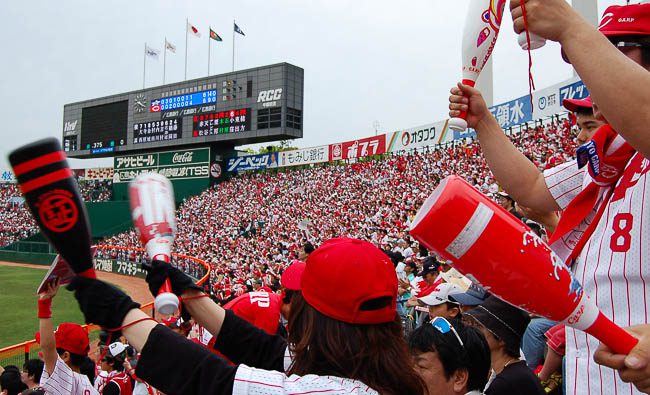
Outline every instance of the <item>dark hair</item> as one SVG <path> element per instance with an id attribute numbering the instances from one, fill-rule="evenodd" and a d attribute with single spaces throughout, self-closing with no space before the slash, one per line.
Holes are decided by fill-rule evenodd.
<path id="1" fill-rule="evenodd" d="M 21 380 L 21 375 L 20 371 L 17 367 L 13 366 L 7 366 L 2 374 L 0 374 L 0 389 L 7 391 L 8 395 L 17 395 L 24 390 L 27 389 L 27 385 L 24 384 Z"/>
<path id="2" fill-rule="evenodd" d="M 71 365 L 76 366 L 74 367 L 80 368 L 83 363 L 85 358 L 88 358 L 87 355 L 73 354 L 75 353 L 70 352 L 61 348 L 56 348 L 57 353 L 60 357 L 66 351 L 69 353 L 70 357 L 70 361 Z"/>
<path id="3" fill-rule="evenodd" d="M 408 342 L 412 353 L 417 354 L 429 352 L 436 352 L 444 370 L 445 377 L 448 381 L 454 372 L 460 369 L 466 369 L 468 374 L 467 391 L 482 391 L 487 383 L 491 366 L 490 349 L 484 336 L 477 328 L 467 327 L 459 320 L 451 321 L 463 343 L 462 347 L 452 332 L 442 333 L 429 324 L 425 324 L 415 330 L 409 337 Z"/>
<path id="4" fill-rule="evenodd" d="M 98 346 L 103 346 L 107 344 L 110 339 L 110 337 L 109 333 L 103 330 L 100 330 L 99 335 L 99 341 Z"/>
<path id="5" fill-rule="evenodd" d="M 395 320 L 387 323 L 366 325 L 345 323 L 323 315 L 306 302 L 300 292 L 293 296 L 288 323 L 290 329 L 288 339 L 289 347 L 295 358 L 287 374 L 305 375 L 310 374 L 334 376 L 358 380 L 382 394 L 426 394 L 426 389 L 422 380 L 413 367 L 413 363 L 404 340 L 401 322 L 396 313 Z"/>
<path id="6" fill-rule="evenodd" d="M 520 340 L 516 342 L 504 341 L 505 347 L 504 346 L 504 351 L 507 355 L 511 357 L 516 358 L 521 356 L 521 350 L 520 352 L 521 344 L 521 340 Z M 498 340 L 503 340 L 496 336 L 494 337 Z"/>
<path id="7" fill-rule="evenodd" d="M 311 254 L 315 249 L 312 243 L 311 242 L 307 242 L 303 245 L 303 249 L 306 254 Z"/>
<path id="8" fill-rule="evenodd" d="M 281 295 L 283 304 L 290 304 L 292 300 L 293 297 L 297 291 L 292 290 L 284 288 Z"/>
<path id="9" fill-rule="evenodd" d="M 94 383 L 95 377 L 95 368 L 96 368 L 95 364 L 87 355 L 78 367 L 79 367 L 80 374 L 86 375 L 89 379 L 91 383 Z"/>
<path id="10" fill-rule="evenodd" d="M 593 108 L 591 107 L 577 107 L 573 112 L 578 115 L 585 116 L 594 116 Z"/>
<path id="11" fill-rule="evenodd" d="M 23 369 L 26 371 L 29 376 L 34 376 L 33 382 L 39 383 L 44 366 L 44 362 L 39 359 L 30 359 L 23 365 Z"/>

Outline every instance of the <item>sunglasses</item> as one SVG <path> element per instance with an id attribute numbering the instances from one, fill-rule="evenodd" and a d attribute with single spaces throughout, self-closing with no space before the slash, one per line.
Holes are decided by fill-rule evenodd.
<path id="1" fill-rule="evenodd" d="M 445 334 L 449 332 L 453 333 L 461 346 L 464 347 L 464 344 L 455 328 L 451 325 L 449 321 L 443 317 L 437 316 L 431 321 L 431 325 L 442 334 Z"/>
<path id="2" fill-rule="evenodd" d="M 644 49 L 650 48 L 650 45 L 638 43 L 637 42 L 617 41 L 619 42 L 613 42 L 613 43 L 616 47 L 620 49 L 623 48 L 640 48 Z"/>

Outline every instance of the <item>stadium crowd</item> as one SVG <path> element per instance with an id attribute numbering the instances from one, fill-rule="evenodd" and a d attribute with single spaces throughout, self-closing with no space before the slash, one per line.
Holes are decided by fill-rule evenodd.
<path id="1" fill-rule="evenodd" d="M 2 205 L 0 208 L 0 246 L 5 246 L 19 240 L 26 238 L 38 232 L 38 227 L 29 212 L 23 204 L 24 200 L 16 184 L 12 183 L 2 183 L 0 186 L 0 201 Z"/>
<path id="2" fill-rule="evenodd" d="M 595 100 L 571 100 L 578 124 L 595 123 L 595 128 L 581 127 L 576 161 L 570 123 L 557 120 L 506 138 L 477 89 L 460 83 L 450 91 L 450 118 L 465 112 L 468 126 L 475 129 L 481 145 L 470 142 L 357 163 L 239 176 L 184 202 L 178 212 L 179 232 L 174 250 L 207 259 L 214 268 L 210 296 L 180 269 L 154 258 L 145 281 L 154 296 L 166 282 L 183 303 L 183 315 L 152 319 L 124 292 L 91 276 L 75 276 L 70 285 L 86 321 L 96 323 L 113 334 L 118 330 L 140 356 L 134 360 L 123 341 L 102 340 L 96 362 L 88 367 L 88 336 L 78 324 L 62 324 L 54 334 L 52 326 L 52 301 L 58 290 L 58 279 L 48 284 L 37 300 L 43 363 L 40 393 L 132 394 L 140 383 L 140 393 L 157 393 L 148 383 L 172 393 L 265 394 L 306 393 L 435 394 L 485 395 L 558 393 L 587 394 L 650 393 L 650 327 L 647 323 L 645 255 L 641 254 L 644 225 L 633 227 L 634 217 L 643 219 L 650 144 L 643 129 L 650 121 L 648 112 L 650 76 L 650 4 L 608 7 L 597 31 L 562 0 L 513 0 L 510 4 L 516 34 L 524 30 L 561 43 L 567 61 L 571 60 Z M 559 283 L 559 269 L 572 270 L 583 284 L 572 281 L 570 295 L 595 294 L 597 307 L 623 327 L 626 320 L 614 316 L 627 312 L 628 331 L 638 336 L 622 355 L 608 348 L 626 336 L 593 338 L 575 328 L 591 326 L 583 304 L 565 319 L 576 327 L 555 326 L 540 331 L 538 318 L 491 295 L 414 242 L 406 232 L 418 207 L 443 177 L 458 174 L 542 235 L 545 224 L 552 233 L 550 257 Z M 0 390 L 13 395 L 20 370 L 9 366 L 0 376 Z M 128 232 L 108 240 L 113 246 L 138 247 L 134 233 Z M 21 381 L 23 387 L 36 383 L 27 363 Z M 565 291 L 554 300 L 535 300 L 536 304 L 560 304 Z M 541 298 L 544 291 L 519 289 Z M 555 284 L 543 273 L 540 284 Z M 614 95 L 622 85 L 628 95 Z M 606 276 L 610 286 L 597 287 Z M 543 223 L 530 222 L 530 213 Z M 498 249 L 498 235 L 492 240 Z"/>
<path id="3" fill-rule="evenodd" d="M 301 247 L 308 241 L 315 245 L 335 236 L 351 237 L 369 241 L 383 249 L 402 248 L 400 240 L 408 247 L 413 243 L 408 234 L 407 229 L 421 204 L 435 188 L 440 180 L 451 174 L 460 175 L 481 191 L 496 198 L 499 189 L 481 155 L 479 144 L 472 141 L 421 152 L 414 151 L 380 160 L 369 160 L 346 165 L 329 165 L 289 171 L 242 174 L 185 201 L 177 211 L 178 233 L 175 244 L 176 253 L 198 257 L 210 263 L 214 269 L 211 281 L 214 291 L 223 298 L 259 281 L 276 290 L 282 269 L 298 258 Z M 522 151 L 530 155 L 540 169 L 546 168 L 551 161 L 567 161 L 575 151 L 574 132 L 565 120 L 551 120 L 545 124 L 523 130 L 511 137 Z M 136 232 L 132 230 L 104 240 L 105 245 L 134 248 L 140 247 Z"/>

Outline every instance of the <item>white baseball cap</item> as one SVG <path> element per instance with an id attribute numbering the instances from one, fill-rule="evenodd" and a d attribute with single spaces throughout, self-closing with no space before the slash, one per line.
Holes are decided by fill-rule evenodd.
<path id="1" fill-rule="evenodd" d="M 463 293 L 463 291 L 458 285 L 450 283 L 442 283 L 435 288 L 431 293 L 418 299 L 422 304 L 429 306 L 436 306 L 446 302 L 455 303 L 459 303 L 449 297 L 451 296 Z"/>
<path id="2" fill-rule="evenodd" d="M 119 342 L 115 342 L 111 344 L 110 344 L 108 348 L 110 353 L 112 357 L 116 357 L 123 353 L 126 349 L 126 347 L 123 343 Z"/>

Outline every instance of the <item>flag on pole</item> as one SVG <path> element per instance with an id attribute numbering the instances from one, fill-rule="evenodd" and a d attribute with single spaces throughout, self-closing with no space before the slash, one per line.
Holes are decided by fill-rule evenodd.
<path id="1" fill-rule="evenodd" d="M 210 28 L 210 38 L 216 41 L 220 41 L 219 42 L 223 41 L 221 37 L 214 31 Z"/>
<path id="2" fill-rule="evenodd" d="M 145 45 L 145 51 L 146 55 L 156 59 L 158 59 L 158 58 L 160 51 L 156 49 L 152 48 L 147 45 Z"/>
<path id="3" fill-rule="evenodd" d="M 197 37 L 201 37 L 201 34 L 196 27 L 195 27 L 190 23 L 188 21 L 187 26 L 187 31 L 193 35 Z"/>
<path id="4" fill-rule="evenodd" d="M 165 41 L 165 49 L 168 50 L 173 53 L 176 53 L 176 46 L 166 40 Z"/>
<path id="5" fill-rule="evenodd" d="M 240 34 L 244 36 L 246 35 L 244 33 L 236 23 L 234 23 L 234 30 L 235 32 Z"/>

